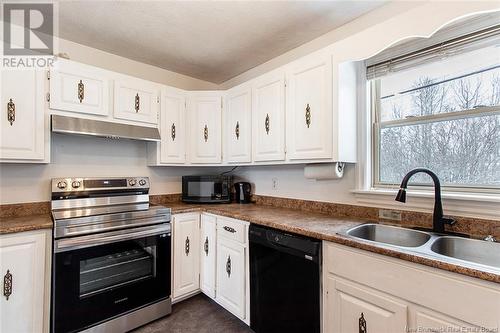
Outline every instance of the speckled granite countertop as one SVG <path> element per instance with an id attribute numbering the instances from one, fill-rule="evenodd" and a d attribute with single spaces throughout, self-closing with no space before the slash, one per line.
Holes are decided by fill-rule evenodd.
<path id="1" fill-rule="evenodd" d="M 347 237 L 341 234 L 353 227 L 368 222 L 375 222 L 358 218 L 335 217 L 327 214 L 310 212 L 294 209 L 252 204 L 199 205 L 195 204 L 187 204 L 179 202 L 161 203 L 172 209 L 172 214 L 202 211 L 245 221 L 311 237 L 397 258 L 473 277 L 492 282 L 500 283 L 500 274 L 466 267 L 454 264 L 435 258 L 430 258 L 417 254 L 404 253 L 395 248 L 379 246 L 372 243 Z M 2 217 L 0 224 L 0 234 L 10 233 L 41 229 L 52 228 L 53 224 L 49 214 L 41 214 L 16 217 Z"/>
<path id="2" fill-rule="evenodd" d="M 40 214 L 38 215 L 32 215 L 9 217 L 2 217 L 0 220 L 0 234 L 4 234 L 21 232 L 28 231 L 52 228 L 53 224 L 51 216 L 48 214 Z"/>
<path id="3" fill-rule="evenodd" d="M 418 254 L 405 253 L 389 247 L 379 246 L 372 243 L 351 238 L 340 234 L 355 226 L 368 222 L 374 222 L 360 219 L 341 218 L 328 215 L 301 211 L 292 209 L 269 206 L 232 204 L 226 205 L 195 205 L 177 203 L 169 205 L 173 214 L 200 211 L 247 221 L 253 223 L 336 243 L 417 263 L 493 282 L 500 283 L 500 274 L 466 267 L 435 258 L 431 258 Z"/>

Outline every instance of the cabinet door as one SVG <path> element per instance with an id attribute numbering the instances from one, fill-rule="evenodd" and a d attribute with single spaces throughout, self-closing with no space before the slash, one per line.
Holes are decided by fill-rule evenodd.
<path id="1" fill-rule="evenodd" d="M 200 287 L 201 291 L 211 298 L 215 298 L 216 294 L 216 218 L 211 215 L 201 214 L 201 235 L 200 239 L 201 243 Z"/>
<path id="2" fill-rule="evenodd" d="M 287 130 L 287 155 L 289 159 L 316 159 L 331 158 L 333 153 L 332 142 L 332 116 L 333 112 L 332 105 L 332 60 L 330 54 L 310 56 L 291 64 L 287 71 L 287 99 L 286 108 Z"/>
<path id="3" fill-rule="evenodd" d="M 256 80 L 252 89 L 252 110 L 253 128 L 253 153 L 254 161 L 280 161 L 285 159 L 285 108 L 284 93 L 285 89 L 284 72 L 278 71 L 266 75 Z"/>
<path id="4" fill-rule="evenodd" d="M 217 289 L 216 299 L 221 305 L 240 319 L 245 319 L 245 306 L 246 302 L 245 295 L 245 272 L 246 248 L 238 243 L 218 237 L 217 246 Z"/>
<path id="5" fill-rule="evenodd" d="M 94 67 L 60 59 L 54 64 L 54 68 L 50 72 L 50 108 L 54 109 L 94 115 L 108 116 L 109 112 L 109 78 L 104 70 Z"/>
<path id="6" fill-rule="evenodd" d="M 446 316 L 440 313 L 435 312 L 429 309 L 422 308 L 417 306 L 413 310 L 414 323 L 413 328 L 415 332 L 457 332 L 464 331 L 463 328 L 468 328 L 470 332 L 480 331 L 480 328 L 474 325 L 468 324 L 457 319 Z"/>
<path id="7" fill-rule="evenodd" d="M 220 93 L 194 93 L 190 98 L 188 103 L 190 116 L 190 163 L 221 163 L 222 159 L 221 152 L 221 131 L 222 127 L 221 108 L 222 99 Z"/>
<path id="8" fill-rule="evenodd" d="M 0 236 L 0 278 L 2 282 L 2 292 L 0 300 L 0 332 L 42 332 L 44 324 L 44 304 L 45 292 L 45 233 L 20 233 Z M 8 298 L 4 294 L 7 280 L 11 282 L 11 289 Z"/>
<path id="9" fill-rule="evenodd" d="M 375 292 L 359 285 L 349 282 L 345 282 L 338 280 L 331 276 L 326 277 L 326 305 L 324 311 L 324 332 L 347 333 L 370 332 L 380 332 L 395 333 L 404 332 L 407 326 L 407 305 L 398 302 L 389 296 L 381 293 Z"/>
<path id="10" fill-rule="evenodd" d="M 146 81 L 134 78 L 121 78 L 114 81 L 114 117 L 120 119 L 153 124 L 158 124 L 158 115 L 160 108 L 160 90 L 159 86 L 151 82 Z"/>
<path id="11" fill-rule="evenodd" d="M 171 88 L 167 88 L 162 93 L 161 114 L 160 118 L 161 124 L 160 130 L 161 134 L 161 163 L 175 163 L 181 164 L 186 162 L 186 124 L 185 120 L 186 106 L 186 100 L 184 91 Z"/>
<path id="12" fill-rule="evenodd" d="M 252 137 L 251 128 L 251 89 L 248 87 L 239 87 L 228 91 L 226 99 L 226 106 L 224 111 L 225 125 L 224 131 L 225 135 L 225 148 L 226 146 L 225 160 L 230 163 L 247 162 L 251 162 L 251 143 Z"/>
<path id="13" fill-rule="evenodd" d="M 173 220 L 173 268 L 174 272 L 173 287 L 173 299 L 177 299 L 199 290 L 199 260 L 200 256 L 199 239 L 199 213 L 184 214 L 174 215 Z"/>
<path id="14" fill-rule="evenodd" d="M 0 70 L 1 95 L 0 138 L 0 159 L 32 160 L 43 160 L 45 156 L 45 139 L 44 135 L 45 131 L 44 118 L 44 77 L 43 72 L 39 71 L 23 70 Z"/>

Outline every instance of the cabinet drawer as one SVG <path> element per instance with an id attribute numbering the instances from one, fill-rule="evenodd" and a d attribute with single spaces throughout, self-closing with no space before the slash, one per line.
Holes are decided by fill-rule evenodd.
<path id="1" fill-rule="evenodd" d="M 233 240 L 242 243 L 246 243 L 247 239 L 246 224 L 240 221 L 228 218 L 218 217 L 217 220 L 217 228 L 218 236 Z"/>

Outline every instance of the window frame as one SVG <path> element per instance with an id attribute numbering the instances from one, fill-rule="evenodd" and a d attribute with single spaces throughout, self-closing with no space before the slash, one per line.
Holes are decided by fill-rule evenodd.
<path id="1" fill-rule="evenodd" d="M 433 123 L 440 121 L 445 121 L 472 117 L 500 115 L 500 105 L 496 106 L 483 106 L 471 109 L 458 111 L 393 120 L 385 121 L 380 121 L 381 117 L 381 103 L 380 94 L 381 82 L 380 78 L 367 81 L 369 97 L 371 139 L 371 188 L 377 190 L 392 189 L 399 187 L 400 183 L 389 183 L 380 181 L 380 144 L 381 130 L 385 128 Z M 482 185 L 478 186 L 469 184 L 457 185 L 442 183 L 441 185 L 444 191 L 475 194 L 500 194 L 500 186 L 488 185 Z M 419 191 L 430 191 L 434 188 L 432 184 L 411 182 L 409 188 Z"/>

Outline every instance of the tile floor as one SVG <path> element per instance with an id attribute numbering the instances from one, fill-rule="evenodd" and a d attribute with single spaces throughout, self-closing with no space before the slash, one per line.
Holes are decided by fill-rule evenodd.
<path id="1" fill-rule="evenodd" d="M 213 301 L 201 294 L 184 301 L 173 305 L 172 314 L 168 316 L 136 329 L 131 333 L 254 333 L 249 327 Z"/>

